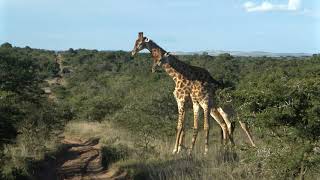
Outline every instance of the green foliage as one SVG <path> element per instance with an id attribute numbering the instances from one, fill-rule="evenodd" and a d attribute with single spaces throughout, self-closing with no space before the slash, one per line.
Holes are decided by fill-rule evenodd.
<path id="1" fill-rule="evenodd" d="M 12 48 L 12 45 L 10 43 L 6 42 L 7 43 L 3 43 L 1 46 L 1 48 Z"/>
<path id="2" fill-rule="evenodd" d="M 88 121 L 109 121 L 117 126 L 125 129 L 136 136 L 134 145 L 139 151 L 138 156 L 146 159 L 160 154 L 154 142 L 165 140 L 169 137 L 173 139 L 175 132 L 177 113 L 177 106 L 172 93 L 174 89 L 174 82 L 161 70 L 156 73 L 151 73 L 151 67 L 152 61 L 149 54 L 139 54 L 134 60 L 130 60 L 130 54 L 122 51 L 115 52 L 79 49 L 70 49 L 60 53 L 63 59 L 63 65 L 71 72 L 64 75 L 66 86 L 58 86 L 53 88 L 59 103 L 49 102 L 41 89 L 44 85 L 43 79 L 57 77 L 59 70 L 59 65 L 55 62 L 56 52 L 27 48 L 15 48 L 8 44 L 3 44 L 0 49 L 0 142 L 7 149 L 20 148 L 21 142 L 29 142 L 26 149 L 27 155 L 33 149 L 33 154 L 19 158 L 6 169 L 7 174 L 18 172 L 23 168 L 13 169 L 14 165 L 35 159 L 35 154 L 43 154 L 48 151 L 45 142 L 49 139 L 57 135 L 65 123 L 70 119 Z M 234 57 L 229 54 L 223 54 L 215 57 L 204 55 L 179 56 L 179 59 L 189 64 L 205 68 L 211 73 L 213 77 L 224 83 L 224 88 L 217 91 L 220 106 L 227 104 L 235 107 L 241 119 L 247 122 L 258 137 L 258 148 L 242 152 L 240 162 L 232 162 L 227 166 L 231 169 L 240 166 L 250 167 L 252 171 L 243 171 L 238 169 L 242 178 L 254 178 L 269 177 L 273 179 L 282 179 L 299 176 L 305 172 L 305 177 L 317 177 L 320 162 L 319 155 L 314 149 L 319 147 L 320 131 L 320 73 L 319 54 L 311 57 L 282 57 L 278 58 L 262 57 Z M 115 158 L 104 161 L 114 161 L 128 157 L 126 152 L 119 152 L 119 148 L 108 148 L 104 150 L 106 157 Z M 190 127 L 192 123 L 192 110 L 186 112 L 186 128 Z M 2 161 L 13 162 L 10 153 L 2 153 Z M 190 166 L 210 168 L 212 164 L 208 163 L 200 165 L 192 161 Z M 189 177 L 207 177 L 192 172 Z M 161 163 L 154 166 L 164 168 L 168 162 Z M 192 109 L 189 103 L 187 109 Z"/>
<path id="3" fill-rule="evenodd" d="M 265 164 L 268 168 L 277 169 L 278 174 L 276 178 L 282 178 L 290 176 L 298 176 L 302 165 L 306 168 L 314 167 L 316 157 L 320 155 L 314 153 L 312 149 L 319 146 L 320 132 L 319 110 L 320 94 L 320 78 L 319 74 L 320 70 L 320 65 L 314 62 L 314 58 L 305 60 L 277 61 L 272 62 L 273 66 L 257 72 L 252 72 L 246 75 L 239 83 L 238 87 L 233 93 L 239 111 L 244 119 L 254 119 L 253 123 L 264 131 L 263 138 L 271 143 L 274 153 L 268 158 L 269 162 Z M 270 63 L 266 61 L 265 64 Z M 277 143 L 281 144 L 280 147 Z"/>
<path id="4" fill-rule="evenodd" d="M 312 149 L 319 146 L 319 87 L 320 67 L 317 55 L 310 58 L 272 58 L 266 57 L 254 58 L 234 57 L 228 54 L 224 54 L 214 57 L 205 55 L 182 56 L 178 58 L 188 63 L 208 69 L 212 76 L 225 84 L 225 88 L 216 92 L 221 105 L 227 103 L 236 108 L 241 118 L 252 126 L 257 128 L 260 137 L 267 143 L 265 148 L 270 148 L 271 155 L 266 157 L 261 166 L 267 172 L 273 172 L 273 178 L 281 178 L 291 176 L 298 176 L 302 163 L 305 168 L 312 168 L 318 160 Z M 153 152 L 154 147 L 151 143 L 155 140 L 174 136 L 177 116 L 175 99 L 171 93 L 175 87 L 171 79 L 162 71 L 154 74 L 150 73 L 152 60 L 145 54 L 141 54 L 133 60 L 129 60 L 129 55 L 123 52 L 96 52 L 81 49 L 65 52 L 66 64 L 71 66 L 75 70 L 69 78 L 70 102 L 76 112 L 78 119 L 97 120 L 108 120 L 116 123 L 137 135 L 139 140 L 136 144 L 137 148 L 141 149 L 142 156 Z M 249 162 L 253 164 L 260 158 L 256 157 Z M 192 114 L 188 113 L 186 118 L 191 120 Z M 187 127 L 190 127 L 190 121 L 187 120 Z M 289 147 L 295 146 L 294 150 Z M 298 141 L 299 145 L 294 144 Z"/>
<path id="5" fill-rule="evenodd" d="M 0 51 L 0 143 L 0 163 L 6 164 L 0 168 L 1 173 L 5 179 L 12 179 L 28 176 L 28 163 L 32 163 L 33 161 L 41 158 L 46 153 L 54 148 L 52 145 L 55 144 L 52 140 L 56 140 L 58 135 L 66 121 L 70 118 L 69 110 L 63 104 L 59 105 L 48 100 L 42 89 L 44 78 L 53 77 L 57 72 L 57 67 L 53 66 L 55 64 L 54 57 L 54 52 L 39 50 L 35 50 L 28 48 L 14 48 L 6 44 L 1 46 Z"/>

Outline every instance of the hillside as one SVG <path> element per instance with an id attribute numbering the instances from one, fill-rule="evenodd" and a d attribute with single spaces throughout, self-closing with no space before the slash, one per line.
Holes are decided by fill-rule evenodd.
<path id="1" fill-rule="evenodd" d="M 256 57 L 264 57 L 262 56 L 271 57 L 284 57 L 282 58 L 289 57 L 303 57 L 312 56 L 312 54 L 306 53 L 276 53 L 260 51 L 253 51 L 249 52 L 241 51 L 232 51 L 214 50 L 207 50 L 205 51 L 187 52 L 183 52 L 179 51 L 177 52 L 173 52 L 174 54 L 181 55 L 194 55 L 199 54 L 197 55 L 207 54 L 212 56 L 216 56 L 227 53 L 233 56 Z"/>
<path id="2" fill-rule="evenodd" d="M 185 152 L 178 156 L 171 155 L 174 139 L 177 116 L 177 106 L 172 93 L 175 84 L 163 70 L 151 74 L 152 61 L 148 54 L 139 54 L 133 61 L 127 51 L 103 51 L 80 49 L 55 52 L 46 50 L 13 47 L 9 44 L 3 44 L 0 48 L 0 119 L 0 149 L 1 179 L 36 178 L 49 160 L 62 158 L 59 154 L 66 145 L 65 138 L 77 141 L 77 146 L 86 146 L 85 140 L 99 139 L 99 154 L 104 169 L 118 169 L 119 174 L 125 172 L 124 179 L 285 179 L 296 178 L 315 179 L 319 177 L 320 156 L 319 152 L 320 144 L 320 55 L 306 57 L 239 57 L 224 53 L 218 56 L 198 55 L 179 55 L 179 59 L 189 64 L 205 68 L 210 72 L 212 76 L 225 84 L 225 88 L 217 91 L 215 99 L 220 106 L 232 106 L 237 112 L 238 116 L 233 118 L 234 122 L 238 118 L 247 123 L 252 131 L 257 147 L 253 149 L 240 128 L 236 126 L 235 137 L 236 147 L 223 146 L 220 141 L 220 129 L 216 123 L 212 123 L 213 129 L 210 133 L 210 148 L 208 156 L 202 156 L 203 134 L 202 130 L 192 157 L 188 157 Z M 188 103 L 186 117 L 186 146 L 189 146 L 192 133 L 192 105 Z M 51 99 L 42 89 L 48 86 L 55 97 Z M 49 83 L 54 79 L 63 77 L 62 83 Z M 202 128 L 202 114 L 199 123 Z"/>

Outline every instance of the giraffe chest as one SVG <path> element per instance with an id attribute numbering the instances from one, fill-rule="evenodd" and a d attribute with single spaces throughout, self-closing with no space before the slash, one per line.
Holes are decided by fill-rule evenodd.
<path id="1" fill-rule="evenodd" d="M 176 85 L 174 93 L 175 97 L 179 99 L 185 99 L 190 96 L 190 94 L 192 90 L 192 83 L 189 81 L 185 79 L 179 79 L 175 81 Z"/>
<path id="2" fill-rule="evenodd" d="M 210 98 L 211 94 L 211 90 L 210 86 L 206 83 L 200 82 L 201 81 L 196 81 L 192 83 L 192 88 L 190 94 L 192 99 L 197 101 L 201 101 L 205 99 Z"/>

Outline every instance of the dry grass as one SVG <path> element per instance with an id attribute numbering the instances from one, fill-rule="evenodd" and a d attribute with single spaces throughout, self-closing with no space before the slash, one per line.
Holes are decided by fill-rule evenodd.
<path id="1" fill-rule="evenodd" d="M 172 152 L 174 137 L 167 140 L 155 140 L 149 144 L 151 151 L 146 151 L 142 148 L 136 145 L 139 140 L 136 134 L 131 134 L 125 130 L 117 127 L 112 123 L 105 121 L 100 123 L 96 122 L 75 121 L 69 123 L 66 127 L 64 134 L 67 137 L 86 139 L 96 137 L 100 138 L 101 145 L 107 147 L 111 147 L 123 148 L 119 144 L 124 145 L 130 149 L 130 155 L 124 159 L 120 159 L 116 163 L 112 164 L 113 168 L 117 168 L 126 169 L 133 177 L 144 179 L 146 178 L 151 179 L 260 179 L 263 177 L 259 173 L 259 167 L 254 164 L 250 164 L 246 162 L 246 156 L 242 149 L 255 150 L 242 143 L 247 140 L 243 132 L 238 129 L 235 133 L 238 146 L 232 149 L 222 147 L 220 140 L 219 128 L 214 128 L 211 136 L 210 153 L 206 156 L 203 155 L 204 137 L 202 130 L 199 134 L 198 140 L 191 158 L 187 156 L 185 151 L 178 155 L 172 156 Z M 191 141 L 191 134 L 188 130 L 185 140 L 185 144 L 189 145 Z"/>
<path id="2" fill-rule="evenodd" d="M 48 137 L 44 135 L 35 135 L 34 133 L 28 134 L 30 133 L 21 133 L 17 138 L 14 144 L 8 144 L 4 146 L 3 153 L 3 157 L 4 163 L 1 169 L 3 175 L 8 178 L 16 178 L 10 176 L 14 174 L 22 176 L 28 176 L 28 172 L 32 165 L 31 163 L 37 161 L 44 159 L 44 155 L 57 151 L 60 144 L 60 137 L 57 136 L 53 137 Z"/>
<path id="3" fill-rule="evenodd" d="M 133 139 L 128 132 L 122 129 L 117 127 L 113 124 L 109 122 L 105 121 L 101 122 L 95 122 L 77 121 L 73 121 L 71 122 L 70 122 L 66 125 L 65 130 L 63 134 L 65 137 L 69 137 L 72 139 L 76 138 L 81 139 L 100 138 L 100 142 L 102 145 L 119 144 L 125 144 L 131 147 L 133 147 Z"/>
<path id="4" fill-rule="evenodd" d="M 109 165 L 109 169 L 120 169 L 120 172 L 126 171 L 129 175 L 135 179 L 170 179 L 174 180 L 211 179 L 222 179 L 226 180 L 243 179 L 277 179 L 277 169 L 267 169 L 264 165 L 270 154 L 268 150 L 270 147 L 254 136 L 258 147 L 254 148 L 250 147 L 248 139 L 241 129 L 237 128 L 234 135 L 236 142 L 236 147 L 223 147 L 220 142 L 220 130 L 216 125 L 210 134 L 210 144 L 209 155 L 203 156 L 204 146 L 204 132 L 200 131 L 192 157 L 187 156 L 186 149 L 180 155 L 172 155 L 174 137 L 160 140 L 156 139 L 148 144 L 149 148 L 147 151 L 143 146 L 136 146 L 144 142 L 138 136 L 138 134 L 133 134 L 106 121 L 100 123 L 98 122 L 72 121 L 67 125 L 64 134 L 67 137 L 85 139 L 96 137 L 100 138 L 100 142 L 106 151 L 105 155 L 107 160 L 112 160 Z M 187 130 L 184 144 L 188 146 L 191 142 L 191 138 L 192 134 L 191 130 Z"/>

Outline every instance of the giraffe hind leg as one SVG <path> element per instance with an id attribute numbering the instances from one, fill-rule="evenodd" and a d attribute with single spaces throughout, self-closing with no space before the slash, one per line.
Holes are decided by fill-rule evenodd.
<path id="1" fill-rule="evenodd" d="M 217 109 L 220 115 L 223 119 L 227 127 L 228 131 L 229 140 L 232 145 L 234 145 L 235 144 L 233 138 L 234 126 L 235 124 L 230 121 L 227 113 L 220 107 Z"/>
<path id="2" fill-rule="evenodd" d="M 248 137 L 248 138 L 250 142 L 253 147 L 257 147 L 256 146 L 254 142 L 251 134 L 247 126 L 247 124 L 239 120 L 240 125 L 241 127 L 244 131 Z"/>
<path id="3" fill-rule="evenodd" d="M 222 130 L 223 138 L 223 144 L 224 146 L 227 142 L 229 134 L 228 131 L 227 126 L 225 122 L 219 112 L 216 108 L 211 108 L 210 113 L 210 114 L 217 122 L 220 126 Z"/>

